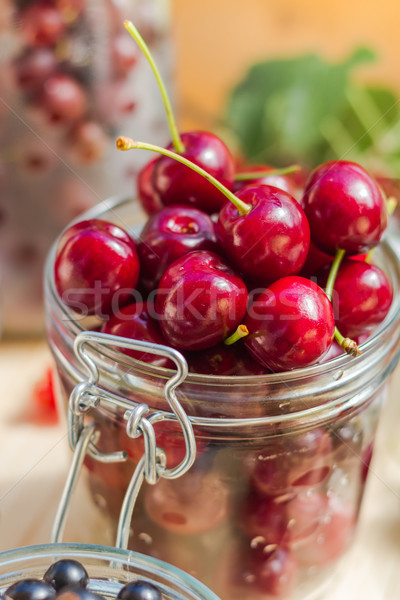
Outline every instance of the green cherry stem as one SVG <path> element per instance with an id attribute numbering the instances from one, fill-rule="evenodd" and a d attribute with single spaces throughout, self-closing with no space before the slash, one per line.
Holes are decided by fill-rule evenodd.
<path id="1" fill-rule="evenodd" d="M 180 154 L 184 152 L 185 148 L 178 131 L 168 94 L 167 93 L 165 85 L 158 69 L 147 45 L 137 29 L 131 21 L 125 20 L 124 26 L 136 42 L 149 62 L 154 74 L 161 93 L 166 112 L 168 122 L 171 134 L 172 142 L 175 149 Z"/>
<path id="2" fill-rule="evenodd" d="M 124 151 L 135 149 L 141 149 L 156 152 L 173 159 L 181 163 L 190 168 L 202 176 L 217 188 L 237 209 L 240 215 L 245 215 L 251 210 L 252 206 L 242 201 L 215 178 L 206 171 L 200 167 L 179 154 L 176 153 L 164 148 L 151 144 L 133 140 L 128 137 L 122 136 L 117 139 L 116 145 L 119 150 Z"/>
<path id="3" fill-rule="evenodd" d="M 249 331 L 246 325 L 240 324 L 237 328 L 235 332 L 230 336 L 224 340 L 224 344 L 227 345 L 231 345 L 235 343 L 249 334 Z"/>
<path id="4" fill-rule="evenodd" d="M 331 266 L 326 286 L 325 290 L 326 294 L 331 302 L 332 302 L 333 287 L 335 282 L 340 265 L 343 259 L 345 254 L 345 250 L 338 249 L 335 256 L 334 260 Z"/>
<path id="5" fill-rule="evenodd" d="M 337 327 L 335 327 L 335 336 L 334 336 L 336 340 L 346 353 L 355 357 L 361 354 L 361 352 L 358 347 L 357 343 L 353 340 L 349 338 L 345 338 L 339 331 Z"/>
<path id="6" fill-rule="evenodd" d="M 244 172 L 237 173 L 235 176 L 235 181 L 243 181 L 262 178 L 273 175 L 285 175 L 295 173 L 302 169 L 299 165 L 290 165 L 290 166 L 279 168 L 273 168 L 269 170 L 262 171 Z"/>
<path id="7" fill-rule="evenodd" d="M 345 250 L 338 249 L 333 262 L 331 266 L 325 290 L 325 292 L 332 304 L 332 299 L 334 284 L 342 261 L 345 255 Z M 336 340 L 346 353 L 356 357 L 361 353 L 356 342 L 349 338 L 345 338 L 340 332 L 336 326 L 334 336 Z"/>

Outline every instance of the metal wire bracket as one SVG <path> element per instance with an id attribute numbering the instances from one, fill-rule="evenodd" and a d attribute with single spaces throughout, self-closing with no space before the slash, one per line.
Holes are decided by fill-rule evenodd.
<path id="1" fill-rule="evenodd" d="M 167 469 L 165 451 L 157 446 L 153 424 L 164 419 L 162 411 L 152 412 L 146 404 L 132 404 L 132 409 L 125 410 L 126 432 L 129 437 L 136 438 L 143 435 L 145 451 L 135 469 L 125 495 L 121 509 L 118 526 L 116 544 L 117 548 L 127 548 L 134 505 L 144 479 L 153 486 L 161 477 L 175 479 L 187 472 L 193 464 L 196 456 L 196 442 L 192 426 L 176 395 L 175 389 L 183 383 L 188 373 L 187 362 L 181 353 L 167 346 L 105 334 L 100 332 L 84 331 L 77 336 L 74 345 L 75 354 L 88 373 L 88 378 L 77 385 L 70 394 L 68 413 L 68 437 L 70 446 L 74 453 L 56 515 L 51 534 L 51 542 L 60 542 L 62 537 L 69 504 L 86 454 L 102 462 L 118 462 L 126 460 L 127 456 L 125 452 L 102 453 L 96 446 L 100 435 L 94 422 L 84 425 L 84 414 L 92 407 L 96 407 L 106 400 L 108 405 L 113 404 L 113 397 L 99 386 L 100 373 L 97 364 L 86 348 L 86 344 L 92 344 L 124 348 L 167 357 L 175 363 L 177 371 L 164 385 L 164 395 L 173 413 L 182 427 L 186 450 L 183 460 L 173 468 Z"/>

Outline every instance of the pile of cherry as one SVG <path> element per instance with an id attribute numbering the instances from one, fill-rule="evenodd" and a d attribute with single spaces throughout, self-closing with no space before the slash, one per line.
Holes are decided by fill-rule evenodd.
<path id="1" fill-rule="evenodd" d="M 50 565 L 42 579 L 31 578 L 18 580 L 5 590 L 2 596 L 5 600 L 53 600 L 57 599 L 62 600 L 105 600 L 104 596 L 90 590 L 88 586 L 90 581 L 86 569 L 79 561 L 72 559 L 62 559 Z M 139 580 L 130 582 L 122 587 L 117 596 L 117 600 L 161 600 L 162 596 L 160 591 L 152 584 L 146 581 Z"/>
<path id="2" fill-rule="evenodd" d="M 239 201 L 237 207 L 203 177 L 169 157 L 161 157 L 149 165 L 153 175 L 139 191 L 144 203 L 148 191 L 163 204 L 148 220 L 137 243 L 125 230 L 114 224 L 100 220 L 82 221 L 66 230 L 60 240 L 55 266 L 55 278 L 58 292 L 65 303 L 78 313 L 96 316 L 103 320 L 102 331 L 125 337 L 169 345 L 184 352 L 193 370 L 213 374 L 258 374 L 265 370 L 282 371 L 311 365 L 343 352 L 334 335 L 345 347 L 349 338 L 363 341 L 388 313 L 392 299 L 391 285 L 383 270 L 369 262 L 370 251 L 379 241 L 387 223 L 386 201 L 377 183 L 358 165 L 344 161 L 323 164 L 310 175 L 300 201 L 282 187 L 290 185 L 289 176 L 280 176 L 282 183 L 279 189 L 276 175 L 271 186 L 267 174 L 259 183 L 257 175 L 243 187 L 235 182 L 234 162 L 224 144 L 210 133 L 195 132 L 182 135 L 186 155 L 198 163 L 208 161 L 214 165 L 212 171 L 227 188 L 240 187 L 233 197 Z M 333 285 L 332 303 L 324 290 L 332 263 L 337 266 L 344 253 L 337 250 L 346 252 Z M 163 366 L 169 366 L 166 359 L 128 351 L 134 357 Z"/>
<path id="3" fill-rule="evenodd" d="M 57 126 L 64 140 L 64 145 L 79 164 L 88 165 L 98 162 L 103 156 L 108 142 L 108 133 L 104 126 L 110 127 L 110 123 L 105 123 L 104 116 L 99 114 L 98 95 L 93 82 L 93 66 L 88 47 L 84 49 L 83 42 L 93 44 L 89 14 L 85 0 L 16 0 L 14 19 L 20 30 L 20 50 L 14 61 L 13 72 L 16 84 L 26 104 L 42 116 L 45 122 L 52 127 Z M 120 33 L 118 29 L 110 41 L 110 84 L 114 85 L 116 94 L 121 81 L 127 78 L 137 61 L 137 52 L 127 36 Z M 43 157 L 39 156 L 26 157 L 27 167 L 34 169 L 43 168 Z"/>
<path id="4" fill-rule="evenodd" d="M 237 170 L 234 158 L 224 143 L 210 132 L 196 131 L 179 135 L 162 82 L 160 86 L 166 107 L 172 138 L 171 146 L 164 148 L 122 137 L 117 140 L 119 150 L 145 149 L 159 154 L 141 170 L 138 181 L 138 195 L 144 208 L 151 215 L 137 241 L 120 226 L 99 220 L 80 222 L 64 232 L 59 243 L 55 265 L 56 287 L 63 301 L 77 313 L 98 316 L 102 321 L 102 331 L 130 338 L 168 345 L 185 352 L 192 370 L 219 375 L 258 374 L 267 371 L 284 371 L 311 365 L 346 351 L 354 356 L 359 353 L 357 342 L 363 341 L 386 316 L 392 301 L 391 285 L 383 271 L 371 263 L 371 252 L 379 242 L 388 222 L 387 200 L 379 185 L 360 165 L 344 160 L 322 164 L 311 173 L 302 190 L 290 169 L 276 170 L 269 166 L 252 167 L 243 172 Z M 145 43 L 132 23 L 126 21 L 125 26 L 141 47 L 159 80 L 159 74 Z M 163 366 L 171 366 L 166 359 L 128 351 L 133 357 Z"/>

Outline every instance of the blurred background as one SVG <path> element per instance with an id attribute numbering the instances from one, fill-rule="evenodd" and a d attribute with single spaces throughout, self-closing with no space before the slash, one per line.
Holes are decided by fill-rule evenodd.
<path id="1" fill-rule="evenodd" d="M 359 69 L 356 78 L 360 81 L 387 85 L 399 93 L 400 87 L 398 49 L 399 45 L 398 26 L 400 15 L 400 4 L 395 0 L 337 0 L 333 2 L 321 2 L 314 0 L 252 0 L 232 3 L 228 0 L 172 0 L 172 10 L 176 60 L 176 80 L 180 111 L 180 121 L 183 128 L 207 126 L 215 122 L 216 116 L 222 114 L 230 91 L 243 77 L 252 63 L 275 58 L 296 56 L 315 52 L 328 61 L 343 61 L 358 47 L 365 46 L 375 50 L 377 61 Z"/>
<path id="2" fill-rule="evenodd" d="M 42 270 L 48 248 L 61 229 L 89 207 L 112 194 L 134 193 L 136 175 L 148 156 L 144 153 L 122 155 L 115 151 L 114 142 L 119 133 L 165 145 L 170 137 L 159 92 L 148 64 L 121 25 L 125 17 L 134 20 L 150 47 L 170 91 L 181 130 L 209 129 L 221 135 L 242 162 L 276 165 L 299 163 L 307 170 L 322 161 L 338 157 L 358 161 L 379 177 L 391 194 L 400 176 L 400 135 L 398 26 L 400 10 L 397 0 L 355 0 L 324 3 L 313 0 L 249 0 L 245 3 L 216 0 L 0 0 L 0 127 L 0 308 L 3 336 L 42 335 Z"/>

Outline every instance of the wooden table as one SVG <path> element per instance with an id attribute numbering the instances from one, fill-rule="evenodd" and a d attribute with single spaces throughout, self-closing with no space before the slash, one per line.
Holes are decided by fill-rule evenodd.
<path id="1" fill-rule="evenodd" d="M 0 380 L 2 388 L 2 400 L 0 406 L 0 550 L 28 544 L 45 543 L 49 540 L 51 526 L 71 456 L 67 444 L 65 426 L 61 424 L 50 426 L 34 425 L 25 418 L 32 386 L 40 379 L 46 367 L 51 364 L 50 354 L 44 342 L 0 343 Z M 399 367 L 393 376 L 389 401 L 383 413 L 378 435 L 376 451 L 367 487 L 356 540 L 344 564 L 340 568 L 333 584 L 322 600 L 398 600 L 400 596 L 400 445 L 399 424 L 395 418 L 400 411 L 395 408 L 399 401 L 400 373 Z M 64 540 L 97 543 L 96 532 L 102 531 L 98 513 L 88 507 L 85 487 L 80 485 L 71 508 Z"/>

